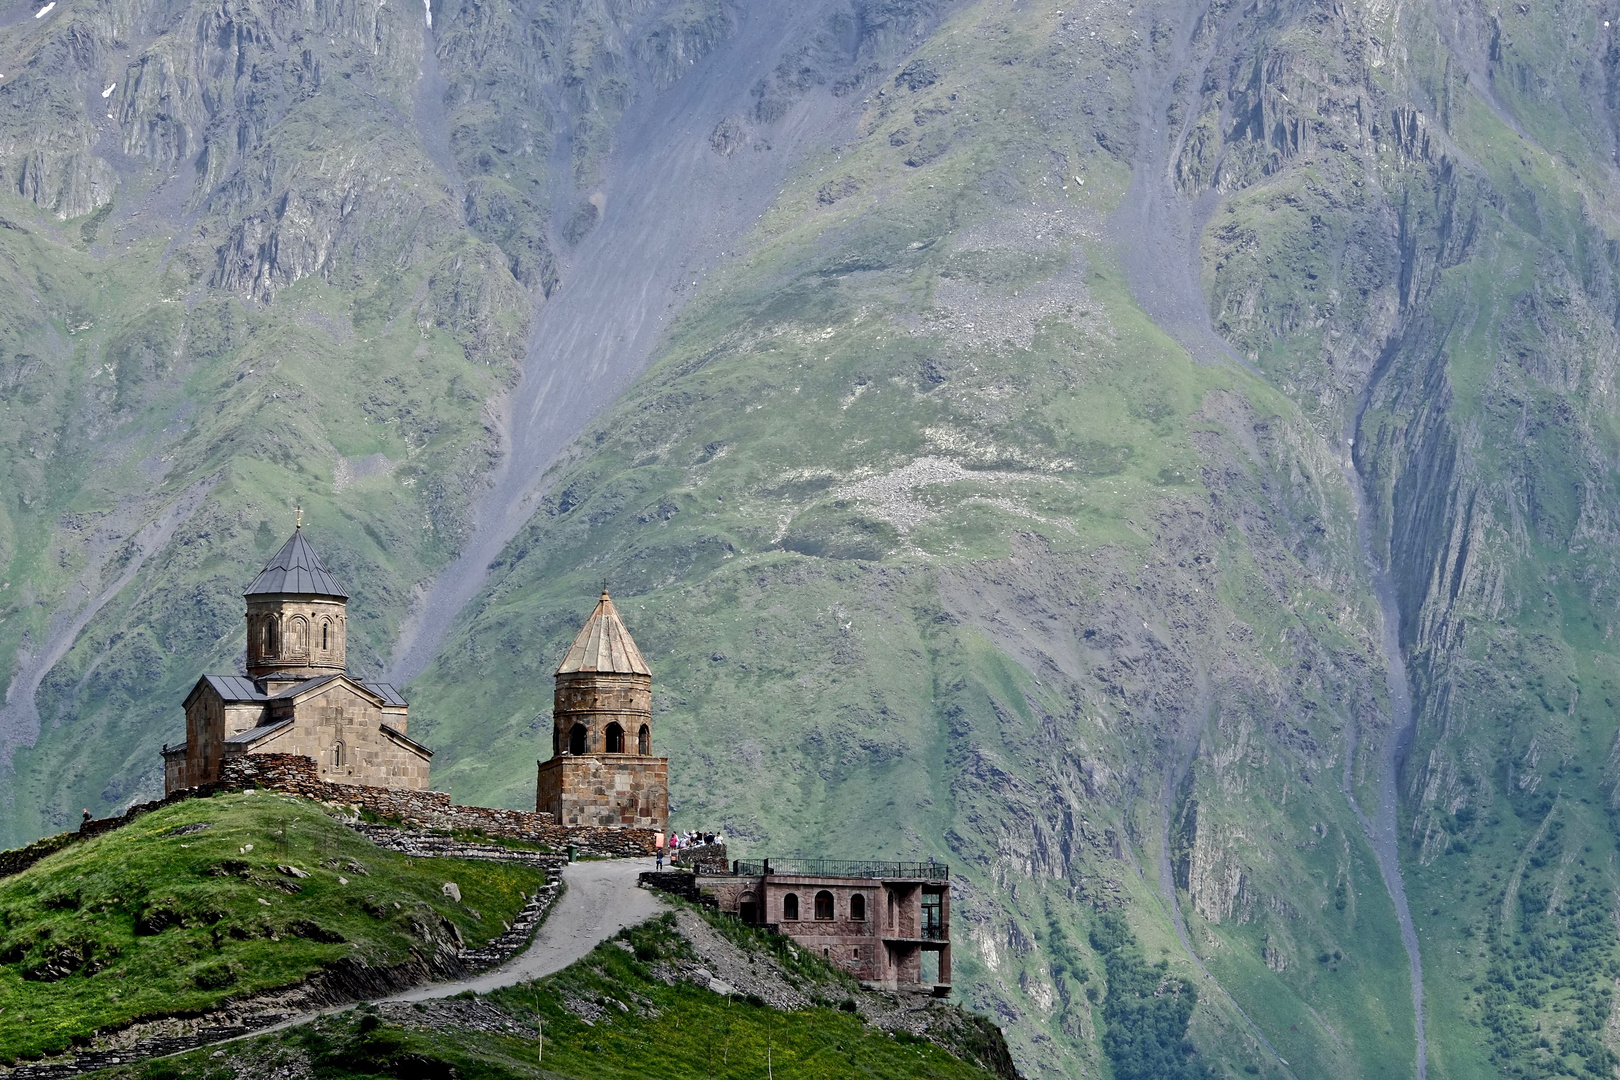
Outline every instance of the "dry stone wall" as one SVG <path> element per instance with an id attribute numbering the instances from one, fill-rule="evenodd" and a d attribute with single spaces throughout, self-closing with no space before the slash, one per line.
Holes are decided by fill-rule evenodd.
<path id="1" fill-rule="evenodd" d="M 649 828 L 558 825 L 549 813 L 456 805 L 445 792 L 413 791 L 330 783 L 319 779 L 316 762 L 301 755 L 249 755 L 222 763 L 219 783 L 178 790 L 162 799 L 134 805 L 118 816 L 85 821 L 78 831 L 44 838 L 21 848 L 0 852 L 0 879 L 21 872 L 47 856 L 81 840 L 112 831 L 149 812 L 181 801 L 233 790 L 261 788 L 354 807 L 401 822 L 413 828 L 476 832 L 548 846 L 559 851 L 572 847 L 582 854 L 610 857 L 651 857 L 655 851 L 655 830 Z"/>
<path id="2" fill-rule="evenodd" d="M 229 789 L 260 787 L 365 809 L 381 817 L 396 819 L 411 827 L 472 831 L 561 848 L 572 846 L 584 853 L 618 857 L 652 856 L 655 849 L 655 830 L 642 828 L 558 825 L 550 813 L 455 805 L 447 793 L 328 783 L 319 779 L 314 760 L 299 755 L 248 755 L 222 764 L 220 786 Z"/>

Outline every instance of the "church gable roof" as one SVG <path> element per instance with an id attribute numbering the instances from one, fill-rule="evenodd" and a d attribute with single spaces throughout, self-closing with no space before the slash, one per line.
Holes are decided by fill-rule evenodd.
<path id="1" fill-rule="evenodd" d="M 288 729 L 292 723 L 291 718 L 283 718 L 228 737 L 223 741 L 227 747 L 238 748 L 250 746 L 270 736 Z"/>
<path id="2" fill-rule="evenodd" d="M 304 537 L 300 527 L 246 589 L 244 596 L 291 594 L 324 596 L 346 600 L 349 595 L 324 566 L 313 548 Z"/>
<path id="3" fill-rule="evenodd" d="M 183 707 L 188 707 L 197 695 L 205 689 L 215 694 L 223 704 L 262 703 L 268 700 L 266 696 L 250 678 L 234 675 L 202 675 L 185 700 Z"/>
<path id="4" fill-rule="evenodd" d="M 313 679 L 309 679 L 284 689 L 271 696 L 270 700 L 280 702 L 293 701 L 334 684 L 340 684 L 357 696 L 365 698 L 378 705 L 387 704 L 387 699 L 373 687 L 343 674 L 332 674 Z"/>
<path id="5" fill-rule="evenodd" d="M 373 680 L 359 680 L 360 684 L 380 697 L 386 707 L 406 707 L 407 703 L 396 687 L 391 683 Z"/>
<path id="6" fill-rule="evenodd" d="M 650 669 L 623 623 L 605 588 L 599 602 L 577 635 L 557 671 L 558 675 L 581 672 L 651 675 Z"/>

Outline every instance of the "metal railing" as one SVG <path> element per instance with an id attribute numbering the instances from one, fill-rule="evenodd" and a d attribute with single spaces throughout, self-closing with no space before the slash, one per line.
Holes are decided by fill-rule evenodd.
<path id="1" fill-rule="evenodd" d="M 920 936 L 922 940 L 937 941 L 949 941 L 948 925 L 942 924 L 935 923 L 922 925 Z"/>
<path id="2" fill-rule="evenodd" d="M 947 881 L 949 877 L 948 864 L 923 862 L 860 861 L 800 858 L 779 860 L 733 861 L 733 872 L 740 876 L 791 875 L 798 876 L 882 879 L 918 879 L 930 881 Z"/>

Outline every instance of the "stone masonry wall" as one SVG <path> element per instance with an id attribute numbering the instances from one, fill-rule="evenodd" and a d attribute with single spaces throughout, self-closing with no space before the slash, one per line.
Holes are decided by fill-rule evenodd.
<path id="1" fill-rule="evenodd" d="M 220 783 L 178 790 L 161 799 L 133 805 L 120 815 L 83 822 L 78 831 L 44 838 L 24 847 L 0 853 L 0 878 L 11 876 L 71 844 L 112 831 L 154 810 L 186 800 L 244 788 L 266 788 L 322 801 L 354 806 L 419 827 L 483 832 L 562 849 L 571 846 L 585 854 L 613 857 L 651 857 L 655 852 L 654 829 L 557 825 L 550 814 L 452 804 L 446 792 L 400 790 L 327 783 L 319 779 L 315 761 L 299 755 L 250 755 L 223 763 Z"/>
<path id="2" fill-rule="evenodd" d="M 383 817 L 397 819 L 411 826 L 458 830 L 480 830 L 489 834 L 559 847 L 574 846 L 584 853 L 621 857 L 650 856 L 655 852 L 653 828 L 560 826 L 549 813 L 454 805 L 446 793 L 328 783 L 319 779 L 315 761 L 304 756 L 258 754 L 230 760 L 222 764 L 221 788 L 262 787 L 319 800 L 360 807 Z"/>
<path id="3" fill-rule="evenodd" d="M 577 826 L 634 827 L 660 831 L 668 827 L 668 759 L 626 754 L 589 754 L 581 756 L 563 755 L 538 764 L 537 810 L 560 818 L 563 824 Z"/>

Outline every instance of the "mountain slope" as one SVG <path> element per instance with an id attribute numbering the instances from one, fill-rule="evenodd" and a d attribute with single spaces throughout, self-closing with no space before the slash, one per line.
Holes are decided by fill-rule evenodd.
<path id="1" fill-rule="evenodd" d="M 113 803 L 142 787 L 183 682 L 240 648 L 234 590 L 279 500 L 314 499 L 328 557 L 359 597 L 371 667 L 407 675 L 439 783 L 463 798 L 525 804 L 549 721 L 550 667 L 605 576 L 655 672 L 659 746 L 672 755 L 676 824 L 722 828 L 747 851 L 935 855 L 958 870 L 958 989 L 1002 1021 L 1027 1074 L 1131 1069 L 1109 1034 L 1115 912 L 1170 989 L 1195 986 L 1186 1068 L 1245 1075 L 1612 1075 L 1615 1036 L 1614 655 L 1615 57 L 1607 8 L 1352 4 L 893 3 L 463 7 L 434 13 L 433 48 L 400 9 L 307 16 L 264 8 L 261 63 L 182 60 L 201 12 L 107 14 L 105 57 L 139 29 L 143 81 L 112 90 L 120 154 L 95 150 L 105 75 L 44 22 L 14 9 L 4 35 L 9 128 L 7 402 L 29 418 L 8 444 L 10 600 L 0 638 L 15 661 L 6 714 L 19 838 L 59 822 L 92 792 Z M 180 86 L 143 113 L 166 63 L 234 78 L 232 94 Z M 11 81 L 26 56 L 82 72 L 73 80 Z M 182 155 L 213 179 L 159 181 Z"/>

